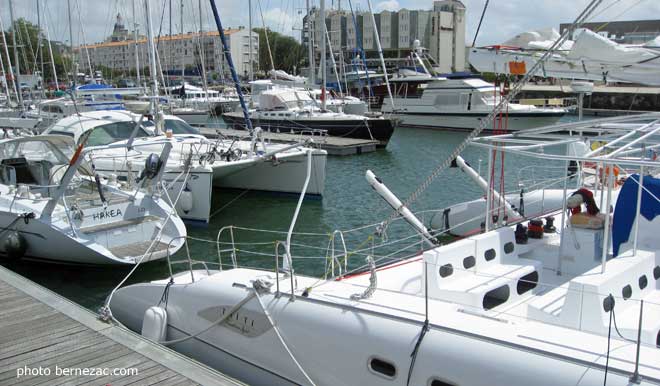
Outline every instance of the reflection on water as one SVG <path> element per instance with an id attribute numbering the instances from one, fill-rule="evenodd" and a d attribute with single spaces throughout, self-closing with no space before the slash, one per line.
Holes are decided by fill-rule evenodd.
<path id="1" fill-rule="evenodd" d="M 307 236 L 297 236 L 293 238 L 292 255 L 302 258 L 294 260 L 296 271 L 303 274 L 322 275 L 324 271 L 324 259 L 331 233 L 336 229 L 347 230 L 369 224 L 376 224 L 386 219 L 392 212 L 388 205 L 373 191 L 364 178 L 365 171 L 370 169 L 387 184 L 390 189 L 402 199 L 411 194 L 436 166 L 445 159 L 466 134 L 406 128 L 397 128 L 387 149 L 363 155 L 327 158 L 326 189 L 323 200 L 309 200 L 304 202 L 295 231 L 319 234 Z M 199 239 L 215 240 L 219 229 L 227 225 L 283 231 L 288 229 L 298 197 L 269 195 L 265 193 L 215 190 L 213 194 L 214 211 L 222 208 L 213 218 L 207 228 L 189 228 L 189 235 Z M 76 302 L 94 310 L 100 306 L 109 292 L 127 273 L 129 269 L 120 267 L 82 268 L 23 262 L 9 266 L 14 270 Z M 456 168 L 445 171 L 413 205 L 413 211 L 440 209 L 453 204 L 478 197 L 482 194 L 478 187 Z M 259 254 L 274 254 L 274 240 L 285 240 L 285 234 L 257 233 L 237 230 L 234 235 L 237 242 L 248 243 L 260 242 L 260 245 L 241 245 L 238 258 L 240 265 L 270 268 L 274 266 L 274 259 Z M 373 236 L 374 227 L 366 230 L 346 233 L 348 249 L 365 249 L 364 254 L 356 253 L 349 258 L 349 267 L 360 267 L 371 244 L 383 242 L 383 236 Z M 165 262 L 152 262 L 140 267 L 127 283 L 141 282 L 163 278 L 169 273 Z M 378 256 L 396 251 L 403 246 L 392 241 L 412 235 L 410 228 L 399 221 L 388 227 L 386 235 L 390 247 L 375 251 Z M 507 155 L 505 161 L 506 185 L 517 190 L 518 169 L 530 164 L 530 159 L 522 159 Z M 190 240 L 191 256 L 198 260 L 217 261 L 216 244 Z M 469 147 L 462 156 L 485 176 L 488 162 L 485 151 Z M 400 252 L 397 256 L 413 253 L 420 247 L 415 246 Z M 185 258 L 181 251 L 176 258 Z M 416 237 L 405 242 L 410 245 Z M 423 218 L 428 224 L 429 215 Z"/>

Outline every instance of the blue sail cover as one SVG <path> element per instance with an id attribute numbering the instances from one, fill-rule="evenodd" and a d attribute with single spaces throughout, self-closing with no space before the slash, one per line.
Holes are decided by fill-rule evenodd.
<path id="1" fill-rule="evenodd" d="M 622 187 L 617 200 L 613 220 L 612 231 L 613 255 L 617 257 L 621 245 L 629 240 L 630 235 L 635 218 L 637 201 L 639 174 L 636 174 L 629 177 Z M 644 175 L 643 184 L 645 189 L 642 193 L 642 201 L 640 209 L 640 214 L 645 218 L 651 222 L 660 212 L 660 203 L 656 198 L 660 198 L 660 179 Z"/>

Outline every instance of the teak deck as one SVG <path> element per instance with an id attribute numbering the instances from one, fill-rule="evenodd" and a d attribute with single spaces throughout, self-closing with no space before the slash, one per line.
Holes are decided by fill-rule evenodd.
<path id="1" fill-rule="evenodd" d="M 123 385 L 177 385 L 232 386 L 241 384 L 218 372 L 115 324 L 105 323 L 97 319 L 96 315 L 76 304 L 0 266 L 0 385 L 81 385 L 85 384 L 118 386 Z M 137 369 L 137 375 L 61 375 L 55 375 L 56 368 L 81 369 Z M 32 369 L 42 369 L 41 375 L 17 377 L 18 369 L 26 367 Z M 50 369 L 50 375 L 45 375 L 45 369 Z"/>

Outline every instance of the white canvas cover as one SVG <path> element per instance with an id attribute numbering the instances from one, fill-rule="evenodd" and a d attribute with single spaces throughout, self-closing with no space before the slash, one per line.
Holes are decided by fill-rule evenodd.
<path id="1" fill-rule="evenodd" d="M 295 89 L 274 89 L 270 90 L 266 90 L 259 95 L 259 107 L 264 110 L 283 109 L 288 109 L 301 106 L 308 102 L 312 101 L 311 97 L 305 93 L 299 92 Z"/>
<path id="2" fill-rule="evenodd" d="M 560 36 L 559 32 L 553 28 L 529 31 L 521 33 L 501 44 L 507 46 L 533 50 L 548 50 Z M 568 40 L 561 45 L 561 50 L 570 50 L 573 44 L 574 43 Z"/>
<path id="3" fill-rule="evenodd" d="M 582 60 L 586 59 L 602 63 L 626 65 L 635 64 L 658 57 L 658 53 L 643 47 L 635 46 L 627 46 L 619 44 L 608 39 L 589 30 L 582 30 L 578 36 L 573 47 L 567 56 L 569 59 Z"/>

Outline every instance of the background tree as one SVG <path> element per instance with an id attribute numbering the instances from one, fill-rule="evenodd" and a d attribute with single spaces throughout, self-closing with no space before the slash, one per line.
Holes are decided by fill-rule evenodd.
<path id="1" fill-rule="evenodd" d="M 43 32 L 37 26 L 22 18 L 19 18 L 5 31 L 11 63 L 15 66 L 14 61 L 14 48 L 12 44 L 13 35 L 16 31 L 16 41 L 19 48 L 19 63 L 22 74 L 30 74 L 41 70 L 41 58 L 43 58 L 44 66 L 44 72 L 43 77 L 46 82 L 54 79 L 52 69 L 51 62 L 54 61 L 58 77 L 63 80 L 71 67 L 71 59 L 58 49 L 53 44 L 53 56 L 51 59 L 48 47 L 48 43 Z M 4 47 L 0 39 L 0 55 L 3 55 L 3 60 L 5 64 L 9 63 L 5 54 Z M 38 54 L 39 46 L 41 44 L 41 52 Z M 38 40 L 41 35 L 41 41 Z"/>
<path id="2" fill-rule="evenodd" d="M 289 73 L 293 73 L 295 67 L 298 72 L 305 57 L 303 47 L 297 40 L 292 37 L 281 34 L 268 29 L 268 39 L 273 57 L 274 65 L 276 70 L 283 70 Z M 268 51 L 268 46 L 266 43 L 266 31 L 262 28 L 256 28 L 253 30 L 259 34 L 259 69 L 266 72 L 272 68 Z"/>

